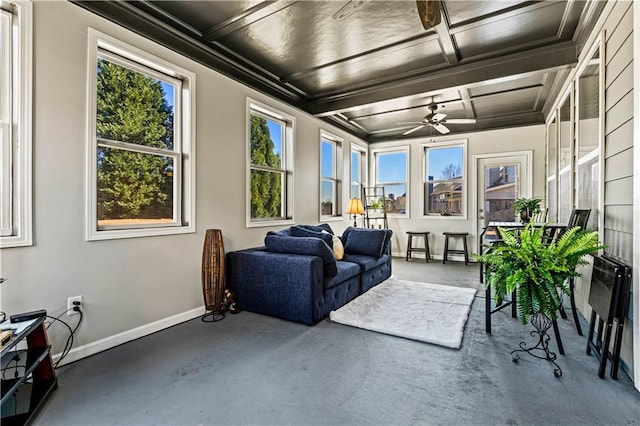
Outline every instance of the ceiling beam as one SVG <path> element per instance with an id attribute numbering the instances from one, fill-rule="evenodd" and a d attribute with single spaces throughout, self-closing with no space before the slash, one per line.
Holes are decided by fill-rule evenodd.
<path id="1" fill-rule="evenodd" d="M 462 88 L 458 90 L 458 91 L 461 98 L 463 102 L 463 105 L 465 110 L 466 118 L 471 119 L 475 119 L 476 117 L 475 111 L 472 102 L 471 96 L 469 90 L 466 88 Z"/>
<path id="2" fill-rule="evenodd" d="M 536 71 L 567 68 L 575 66 L 577 62 L 577 54 L 575 44 L 569 40 L 551 45 L 489 59 L 468 63 L 464 63 L 439 71 L 410 77 L 334 96 L 328 96 L 314 100 L 309 103 L 309 111 L 316 116 L 325 116 L 357 109 L 363 106 L 392 99 L 410 96 L 429 96 L 445 89 L 457 89 L 477 83 L 505 78 Z"/>
<path id="3" fill-rule="evenodd" d="M 250 8 L 245 11 L 203 31 L 203 37 L 208 41 L 215 41 L 227 35 L 244 27 L 254 23 L 295 4 L 298 1 L 276 0 L 268 0 L 260 3 Z"/>
<path id="4" fill-rule="evenodd" d="M 448 16 L 444 2 L 441 2 L 442 12 L 442 18 L 439 24 L 435 26 L 435 28 L 438 38 L 441 50 L 446 61 L 450 65 L 457 64 L 459 61 L 459 55 L 454 42 L 452 35 L 449 30 Z"/>

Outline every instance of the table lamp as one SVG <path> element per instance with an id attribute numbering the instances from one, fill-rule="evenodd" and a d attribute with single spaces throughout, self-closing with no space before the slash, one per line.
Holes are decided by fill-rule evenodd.
<path id="1" fill-rule="evenodd" d="M 363 214 L 364 210 L 363 205 L 361 199 L 357 198 L 351 198 L 349 202 L 349 205 L 347 211 L 348 214 L 353 215 L 354 224 L 352 226 L 357 227 L 356 221 L 357 215 Z"/>

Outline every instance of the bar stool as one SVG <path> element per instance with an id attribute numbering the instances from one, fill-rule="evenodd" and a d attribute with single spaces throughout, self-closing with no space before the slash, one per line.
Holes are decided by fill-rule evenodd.
<path id="1" fill-rule="evenodd" d="M 443 259 L 443 265 L 447 261 L 449 253 L 458 254 L 464 254 L 465 261 L 465 265 L 468 265 L 469 258 L 468 255 L 467 240 L 468 232 L 461 233 L 453 232 L 443 232 L 443 235 L 445 235 L 445 241 Z M 454 238 L 462 238 L 463 244 L 463 250 L 449 249 L 449 237 Z"/>
<path id="2" fill-rule="evenodd" d="M 408 261 L 411 257 L 412 252 L 425 252 L 425 259 L 427 263 L 431 259 L 428 238 L 429 232 L 415 232 L 407 231 L 406 234 L 408 235 L 407 240 L 407 247 L 406 256 L 405 260 Z M 413 236 L 422 236 L 424 239 L 424 248 L 414 247 L 412 245 L 412 240 Z"/>

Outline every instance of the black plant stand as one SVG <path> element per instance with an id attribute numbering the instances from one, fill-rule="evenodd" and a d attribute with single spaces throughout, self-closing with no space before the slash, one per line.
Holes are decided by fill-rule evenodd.
<path id="1" fill-rule="evenodd" d="M 554 366 L 553 373 L 555 377 L 562 377 L 562 371 L 558 364 L 556 363 L 557 355 L 549 350 L 549 343 L 550 337 L 547 332 L 551 327 L 553 323 L 551 319 L 547 316 L 539 313 L 531 316 L 530 321 L 535 329 L 529 333 L 533 337 L 538 337 L 538 343 L 534 346 L 527 349 L 526 342 L 522 341 L 519 345 L 520 349 L 511 351 L 512 361 L 517 363 L 520 358 L 518 352 L 525 352 L 534 357 L 551 362 Z"/>

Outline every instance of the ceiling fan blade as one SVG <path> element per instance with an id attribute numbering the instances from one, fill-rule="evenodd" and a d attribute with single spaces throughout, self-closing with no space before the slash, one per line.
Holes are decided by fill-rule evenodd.
<path id="1" fill-rule="evenodd" d="M 450 131 L 447 127 L 439 123 L 437 124 L 432 125 L 436 130 L 442 134 L 446 134 L 450 132 Z"/>
<path id="2" fill-rule="evenodd" d="M 432 120 L 436 121 L 440 121 L 446 118 L 447 114 L 441 113 L 437 113 L 433 115 Z"/>
<path id="3" fill-rule="evenodd" d="M 413 121 L 411 122 L 401 122 L 395 123 L 399 125 L 408 124 L 423 124 L 422 122 L 418 121 Z"/>
<path id="4" fill-rule="evenodd" d="M 454 124 L 472 124 L 476 123 L 476 119 L 449 119 L 444 121 L 443 122 L 443 123 Z"/>
<path id="5" fill-rule="evenodd" d="M 408 135 L 424 127 L 425 126 L 421 124 L 421 125 L 414 128 L 410 130 L 403 133 L 403 135 Z"/>
<path id="6" fill-rule="evenodd" d="M 441 23 L 441 7 L 440 0 L 416 0 L 416 3 L 419 17 L 424 29 L 428 30 L 437 25 Z"/>

